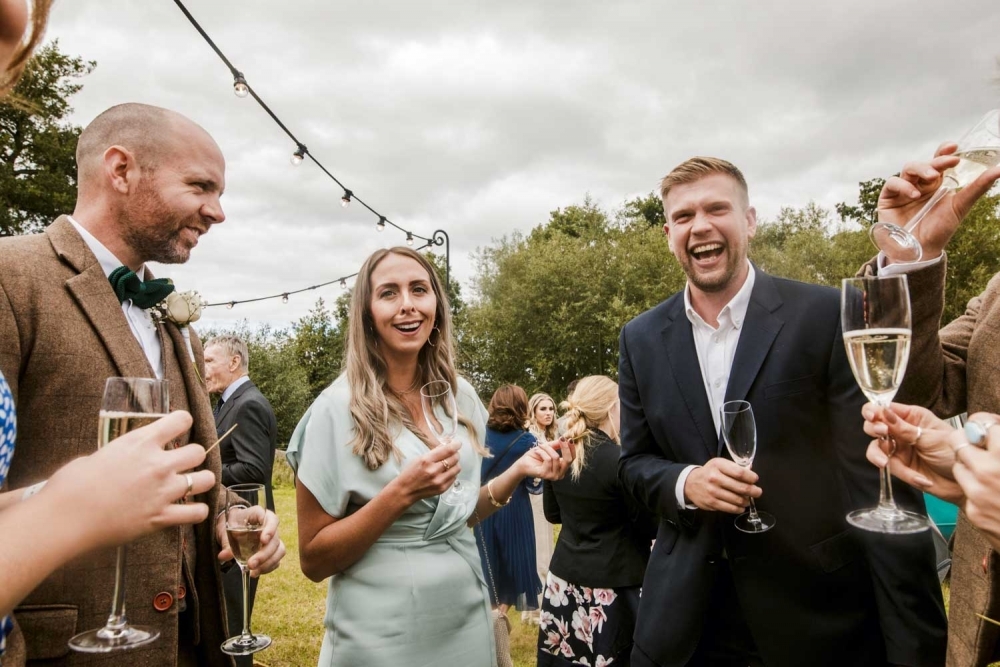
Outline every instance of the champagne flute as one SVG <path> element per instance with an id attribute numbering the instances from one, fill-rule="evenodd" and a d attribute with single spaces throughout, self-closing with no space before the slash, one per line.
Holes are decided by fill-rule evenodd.
<path id="1" fill-rule="evenodd" d="M 868 399 L 883 410 L 889 407 L 902 381 L 908 361 L 911 335 L 911 316 L 907 277 L 903 275 L 844 279 L 841 303 L 842 326 L 847 356 L 856 380 Z M 894 501 L 888 463 L 880 470 L 880 497 L 877 507 L 849 512 L 847 519 L 853 525 L 869 531 L 896 534 L 908 534 L 927 530 L 930 524 L 925 516 L 899 508 Z M 896 443 L 889 438 L 888 457 L 894 453 Z"/>
<path id="2" fill-rule="evenodd" d="M 458 412 L 456 400 L 450 382 L 442 380 L 436 380 L 423 385 L 420 390 L 421 403 L 426 423 L 440 445 L 448 445 L 455 442 L 458 428 Z M 457 478 L 452 486 L 440 496 L 441 501 L 450 505 L 463 505 L 469 501 L 474 493 L 479 490 Z M 443 413 L 435 412 L 434 408 L 440 404 Z M 460 450 L 465 444 L 459 440 Z"/>
<path id="3" fill-rule="evenodd" d="M 235 560 L 241 571 L 243 592 L 243 624 L 241 634 L 227 639 L 221 646 L 221 650 L 227 654 L 237 656 L 251 655 L 270 646 L 272 641 L 269 636 L 251 633 L 249 626 L 249 607 L 248 603 L 249 571 L 247 563 L 260 549 L 265 517 L 265 487 L 261 484 L 236 484 L 228 487 L 227 500 L 225 510 L 225 522 L 229 544 Z"/>
<path id="4" fill-rule="evenodd" d="M 912 232 L 922 220 L 947 193 L 965 187 L 988 169 L 1000 163 L 1000 110 L 991 110 L 959 142 L 955 155 L 960 158 L 960 163 L 944 172 L 942 185 L 919 212 L 903 227 L 891 223 L 879 222 L 873 225 L 870 231 L 871 241 L 892 261 L 898 263 L 910 263 L 921 261 L 923 250 L 920 243 Z"/>
<path id="5" fill-rule="evenodd" d="M 726 401 L 720 408 L 724 441 L 733 461 L 742 467 L 750 468 L 756 453 L 756 431 L 754 415 L 750 403 L 742 400 Z M 758 512 L 753 498 L 749 498 L 749 511 L 737 517 L 734 522 L 735 527 L 742 532 L 753 533 L 765 532 L 776 525 L 776 517 L 766 512 Z"/>
<path id="6" fill-rule="evenodd" d="M 102 447 L 117 438 L 153 422 L 169 413 L 168 381 L 145 378 L 111 377 L 106 382 L 99 415 L 99 435 L 98 446 Z M 104 653 L 135 648 L 151 643 L 159 637 L 160 632 L 152 627 L 130 625 L 127 620 L 125 605 L 126 562 L 127 549 L 124 545 L 117 548 L 115 584 L 111 612 L 104 627 L 75 635 L 68 642 L 70 649 L 85 653 Z"/>

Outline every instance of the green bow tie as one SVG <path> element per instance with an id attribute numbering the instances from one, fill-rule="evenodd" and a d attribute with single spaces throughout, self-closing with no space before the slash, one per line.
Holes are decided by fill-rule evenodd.
<path id="1" fill-rule="evenodd" d="M 143 309 L 152 307 L 159 303 L 176 289 L 169 279 L 157 279 L 141 281 L 136 274 L 125 266 L 120 266 L 110 274 L 109 279 L 114 291 L 120 302 L 124 303 L 127 300 L 132 300 L 133 304 Z"/>

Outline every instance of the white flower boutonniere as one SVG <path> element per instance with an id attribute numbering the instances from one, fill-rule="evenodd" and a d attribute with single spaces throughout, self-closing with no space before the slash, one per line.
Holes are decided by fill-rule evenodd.
<path id="1" fill-rule="evenodd" d="M 177 325 L 185 341 L 190 360 L 194 363 L 195 359 L 190 339 L 189 324 L 198 320 L 201 316 L 203 310 L 207 303 L 196 290 L 182 292 L 173 291 L 162 301 L 148 310 L 157 322 L 168 321 Z"/>

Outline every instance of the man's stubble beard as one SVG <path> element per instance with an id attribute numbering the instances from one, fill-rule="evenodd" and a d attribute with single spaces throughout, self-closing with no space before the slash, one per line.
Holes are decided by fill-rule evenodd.
<path id="1" fill-rule="evenodd" d="M 685 253 L 685 261 L 680 264 L 689 282 L 704 293 L 712 293 L 725 291 L 738 274 L 742 262 L 747 259 L 748 244 L 738 249 L 736 253 L 730 252 L 733 248 L 728 243 L 724 251 L 728 257 L 723 274 L 718 279 L 706 280 L 694 269 L 692 257 Z"/>
<path id="2" fill-rule="evenodd" d="M 169 209 L 153 188 L 140 184 L 134 200 L 119 216 L 119 227 L 122 231 L 122 237 L 126 244 L 142 259 L 143 263 L 152 261 L 167 264 L 183 264 L 190 258 L 190 249 L 183 245 L 179 237 L 180 226 L 176 218 L 169 213 Z"/>

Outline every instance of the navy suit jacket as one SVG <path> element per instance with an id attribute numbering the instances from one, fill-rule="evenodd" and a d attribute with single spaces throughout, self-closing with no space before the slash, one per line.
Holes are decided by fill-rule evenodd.
<path id="1" fill-rule="evenodd" d="M 719 567 L 730 567 L 744 614 L 766 665 L 941 665 L 945 658 L 945 618 L 930 535 L 886 536 L 851 529 L 844 516 L 849 510 L 876 504 L 879 472 L 864 459 L 869 439 L 863 432 L 860 409 L 865 400 L 849 368 L 841 335 L 838 290 L 771 277 L 758 269 L 725 398 L 752 403 L 759 441 L 753 466 L 764 494 L 756 505 L 776 517 L 777 527 L 766 533 L 749 536 L 733 528 L 734 515 L 678 508 L 674 487 L 683 468 L 728 454 L 713 421 L 682 292 L 629 322 L 621 333 L 619 376 L 623 449 L 618 471 L 627 490 L 642 504 L 661 517 L 656 542 L 645 575 L 632 665 L 685 665 L 699 642 L 714 578 Z M 923 511 L 922 496 L 905 485 L 893 486 L 902 504 Z"/>

